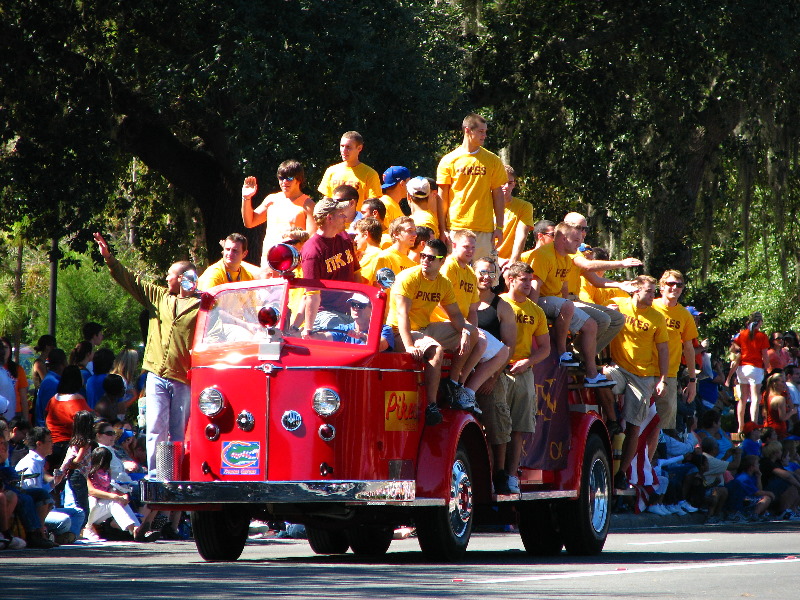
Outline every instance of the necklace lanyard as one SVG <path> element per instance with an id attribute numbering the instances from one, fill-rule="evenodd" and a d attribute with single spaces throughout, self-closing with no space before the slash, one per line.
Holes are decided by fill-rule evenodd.
<path id="1" fill-rule="evenodd" d="M 228 282 L 232 282 L 233 280 L 227 270 L 225 270 L 225 272 Z M 240 269 L 237 275 L 237 277 L 236 281 L 240 281 L 241 279 L 241 269 Z"/>

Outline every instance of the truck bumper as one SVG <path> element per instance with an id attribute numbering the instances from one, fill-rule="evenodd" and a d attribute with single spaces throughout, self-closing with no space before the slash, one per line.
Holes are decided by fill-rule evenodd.
<path id="1" fill-rule="evenodd" d="M 424 501 L 415 502 L 415 480 L 361 481 L 327 481 L 273 482 L 229 481 L 205 482 L 142 480 L 141 485 L 142 500 L 146 503 L 187 505 L 196 504 L 282 503 L 343 503 L 359 505 L 407 505 L 428 504 Z"/>

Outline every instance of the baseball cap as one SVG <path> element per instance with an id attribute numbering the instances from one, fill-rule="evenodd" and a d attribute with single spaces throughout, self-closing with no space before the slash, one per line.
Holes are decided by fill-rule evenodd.
<path id="1" fill-rule="evenodd" d="M 383 173 L 382 180 L 383 180 L 382 189 L 386 189 L 395 185 L 401 181 L 407 180 L 412 177 L 408 168 L 401 166 L 391 166 Z"/>
<path id="2" fill-rule="evenodd" d="M 349 303 L 351 302 L 355 302 L 367 305 L 371 303 L 369 299 L 366 295 L 360 293 L 355 293 L 345 302 Z"/>
<path id="3" fill-rule="evenodd" d="M 313 214 L 315 218 L 318 218 L 330 215 L 337 210 L 348 208 L 351 202 L 347 201 L 339 202 L 330 198 L 326 197 L 322 199 L 315 205 Z"/>
<path id="4" fill-rule="evenodd" d="M 697 317 L 703 314 L 703 313 L 699 311 L 693 306 L 686 306 L 687 311 L 694 317 Z"/>
<path id="5" fill-rule="evenodd" d="M 418 176 L 411 179 L 406 185 L 407 191 L 413 197 L 421 199 L 428 198 L 431 192 L 430 185 L 427 179 L 423 177 Z"/>

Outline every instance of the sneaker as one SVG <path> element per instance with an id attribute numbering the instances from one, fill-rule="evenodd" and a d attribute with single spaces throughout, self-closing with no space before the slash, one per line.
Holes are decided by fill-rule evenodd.
<path id="1" fill-rule="evenodd" d="M 174 529 L 170 523 L 166 523 L 160 530 L 161 535 L 161 539 L 165 540 L 176 541 L 184 541 L 187 539 L 182 534 Z"/>
<path id="2" fill-rule="evenodd" d="M 688 513 L 694 513 L 699 511 L 699 509 L 691 505 L 688 501 L 684 500 L 681 500 L 677 505 L 684 511 Z"/>
<path id="3" fill-rule="evenodd" d="M 584 387 L 589 388 L 609 387 L 613 387 L 617 382 L 608 379 L 603 373 L 598 373 L 595 377 L 591 378 L 587 377 L 584 380 Z"/>
<path id="4" fill-rule="evenodd" d="M 426 407 L 425 414 L 425 422 L 426 426 L 435 426 L 441 423 L 443 419 L 442 415 L 438 407 L 435 403 L 431 403 Z"/>
<path id="5" fill-rule="evenodd" d="M 743 523 L 748 521 L 748 519 L 745 515 L 738 511 L 728 516 L 728 521 L 734 523 Z"/>
<path id="6" fill-rule="evenodd" d="M 780 516 L 778 520 L 791 520 L 794 515 L 793 511 L 790 509 L 786 509 Z"/>
<path id="7" fill-rule="evenodd" d="M 449 378 L 446 378 L 441 380 L 439 387 L 439 393 L 438 395 L 441 403 L 445 406 L 456 408 L 460 408 L 458 405 L 460 397 L 458 390 L 460 386 Z"/>
<path id="8" fill-rule="evenodd" d="M 645 510 L 650 513 L 656 514 L 660 516 L 667 516 L 669 513 L 663 505 L 659 504 L 653 504 L 648 506 Z"/>
<path id="9" fill-rule="evenodd" d="M 519 478 L 515 476 L 508 476 L 507 483 L 508 488 L 511 494 L 520 494 L 521 492 L 519 485 Z"/>
<path id="10" fill-rule="evenodd" d="M 66 532 L 55 535 L 55 543 L 58 545 L 66 545 L 73 544 L 77 538 L 75 534 L 71 532 Z"/>
<path id="11" fill-rule="evenodd" d="M 39 531 L 29 533 L 26 542 L 28 548 L 43 549 L 48 549 L 52 548 L 56 546 L 55 542 L 52 541 L 44 537 Z"/>
<path id="12" fill-rule="evenodd" d="M 82 538 L 89 542 L 102 542 L 104 541 L 92 528 L 88 527 L 83 530 L 81 534 Z"/>
<path id="13" fill-rule="evenodd" d="M 623 433 L 622 427 L 620 425 L 618 421 L 614 420 L 609 420 L 607 423 L 607 427 L 610 437 L 612 438 L 619 434 Z"/>
<path id="14" fill-rule="evenodd" d="M 564 352 L 559 358 L 559 366 L 563 368 L 572 367 L 576 367 L 580 366 L 579 360 L 570 352 Z"/>
<path id="15" fill-rule="evenodd" d="M 668 514 L 674 514 L 678 516 L 684 516 L 687 514 L 682 508 L 675 504 L 670 505 L 665 505 L 664 507 Z"/>
<path id="16" fill-rule="evenodd" d="M 496 496 L 497 495 L 510 495 L 511 491 L 508 484 L 508 477 L 505 471 L 501 470 L 496 472 L 493 477 L 493 483 Z"/>
<path id="17" fill-rule="evenodd" d="M 0 533 L 0 550 L 6 549 L 15 550 L 20 549 L 24 549 L 27 545 L 25 541 L 21 538 L 13 536 L 9 533 L 4 535 L 5 534 Z"/>
<path id="18" fill-rule="evenodd" d="M 715 515 L 707 517 L 705 523 L 709 525 L 720 524 L 722 521 L 721 517 L 717 515 Z"/>
<path id="19" fill-rule="evenodd" d="M 455 387 L 454 396 L 455 396 L 453 406 L 458 409 L 472 411 L 476 414 L 481 415 L 482 411 L 477 405 L 475 398 L 467 389 L 460 385 Z"/>
<path id="20" fill-rule="evenodd" d="M 625 490 L 629 489 L 630 485 L 625 474 L 621 471 L 618 471 L 614 477 L 614 488 L 620 490 Z"/>

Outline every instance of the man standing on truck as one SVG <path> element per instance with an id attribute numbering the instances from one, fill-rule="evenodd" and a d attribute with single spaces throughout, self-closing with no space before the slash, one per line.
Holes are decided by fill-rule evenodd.
<path id="1" fill-rule="evenodd" d="M 493 482 L 496 494 L 520 494 L 518 472 L 522 450 L 523 434 L 535 432 L 535 417 L 537 410 L 535 385 L 532 367 L 546 358 L 550 352 L 550 341 L 546 317 L 542 309 L 528 298 L 533 277 L 533 270 L 528 264 L 520 262 L 511 263 L 506 272 L 509 291 L 498 298 L 490 291 L 490 273 L 497 273 L 496 265 L 480 258 L 476 265 L 479 270 L 479 285 L 481 289 L 481 305 L 486 311 L 494 307 L 500 334 L 504 343 L 512 348 L 510 360 L 488 397 L 482 397 L 483 423 L 486 428 L 488 441 L 492 446 L 494 461 Z"/>
<path id="2" fill-rule="evenodd" d="M 332 197 L 336 188 L 341 185 L 350 185 L 358 192 L 358 210 L 367 198 L 382 196 L 382 190 L 379 175 L 375 170 L 360 161 L 360 154 L 364 146 L 364 139 L 357 131 L 350 131 L 343 134 L 339 146 L 342 162 L 328 167 L 317 190 L 325 197 Z"/>
<path id="3" fill-rule="evenodd" d="M 497 155 L 483 148 L 487 133 L 487 121 L 478 114 L 468 114 L 462 122 L 463 141 L 460 146 L 443 157 L 438 165 L 436 180 L 441 201 L 438 208 L 439 223 L 443 225 L 449 215 L 449 229 L 452 233 L 463 228 L 477 233 L 476 252 L 478 256 L 494 255 L 503 235 L 505 203 L 502 187 L 508 179 L 503 163 Z"/>
<path id="4" fill-rule="evenodd" d="M 668 333 L 664 317 L 652 306 L 654 297 L 656 280 L 648 275 L 640 275 L 632 281 L 636 289 L 632 297 L 618 299 L 619 310 L 625 317 L 625 324 L 622 330 L 610 343 L 611 355 L 616 364 L 608 368 L 607 372 L 623 389 L 614 388 L 613 392 L 624 394 L 623 418 L 626 422 L 625 435 L 619 469 L 614 478 L 615 489 L 628 489 L 626 473 L 636 453 L 640 427 L 647 417 L 653 392 L 660 396 L 664 394 L 669 365 Z"/>
<path id="5" fill-rule="evenodd" d="M 107 243 L 101 234 L 93 233 L 99 250 L 116 282 L 149 311 L 150 323 L 143 361 L 143 369 L 148 372 L 146 383 L 146 443 L 148 472 L 151 477 L 155 475 L 157 443 L 165 441 L 183 442 L 190 409 L 190 388 L 187 375 L 190 365 L 190 355 L 200 300 L 196 293 L 181 286 L 188 272 L 197 270 L 190 261 L 180 261 L 173 264 L 166 274 L 167 288 L 141 280 L 141 276 L 131 274 L 111 253 Z"/>
<path id="6" fill-rule="evenodd" d="M 420 254 L 421 265 L 403 270 L 398 276 L 392 290 L 392 300 L 387 322 L 394 329 L 396 350 L 409 352 L 418 360 L 425 360 L 424 378 L 428 403 L 425 415 L 425 423 L 430 426 L 440 424 L 442 416 L 436 404 L 444 350 L 455 352 L 450 370 L 451 387 L 464 389 L 457 385 L 461 370 L 475 348 L 470 345 L 471 338 L 477 335 L 477 329 L 466 321 L 459 310 L 452 284 L 439 273 L 447 253 L 446 245 L 440 239 L 430 239 Z M 441 306 L 450 320 L 431 324 L 431 314 L 437 306 Z"/>

